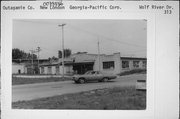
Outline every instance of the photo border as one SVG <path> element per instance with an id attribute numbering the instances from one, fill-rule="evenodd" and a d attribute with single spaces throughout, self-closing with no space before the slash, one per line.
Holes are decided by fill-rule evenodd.
<path id="1" fill-rule="evenodd" d="M 7 40 L 2 40 L 2 78 L 7 80 L 2 80 L 3 85 L 2 86 L 2 107 L 3 115 L 8 117 L 12 119 L 14 118 L 23 119 L 29 117 L 34 119 L 38 118 L 42 118 L 46 119 L 51 118 L 55 119 L 60 117 L 73 118 L 91 118 L 100 117 L 103 115 L 104 118 L 121 118 L 119 117 L 128 118 L 143 118 L 145 117 L 150 118 L 154 118 L 155 104 L 155 88 L 156 84 L 155 82 L 156 68 L 156 64 L 155 60 L 156 56 L 156 40 L 155 42 L 156 37 L 155 33 L 156 33 L 156 21 L 154 13 L 138 12 L 137 11 L 133 12 L 123 13 L 107 11 L 102 13 L 103 12 L 74 12 L 70 11 L 62 12 L 51 12 L 47 11 L 46 13 L 38 12 L 31 13 L 23 11 L 19 12 L 10 12 L 2 13 L 2 38 Z M 27 110 L 11 109 L 12 93 L 12 84 L 11 80 L 12 68 L 12 55 L 11 57 L 12 49 L 12 37 L 13 23 L 13 19 L 50 19 L 55 19 L 110 19 L 124 19 L 122 20 L 129 19 L 147 19 L 147 96 L 146 105 L 147 109 L 145 110 L 96 110 L 94 111 L 86 110 L 36 110 L 38 109 L 32 110 Z M 8 24 L 7 26 L 3 24 Z"/>

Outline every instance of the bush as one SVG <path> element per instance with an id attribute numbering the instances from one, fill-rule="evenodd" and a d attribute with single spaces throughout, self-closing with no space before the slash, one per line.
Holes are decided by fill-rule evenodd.
<path id="1" fill-rule="evenodd" d="M 138 73 L 146 73 L 146 69 L 134 69 L 132 70 L 123 72 L 119 74 L 121 76 L 133 74 Z"/>

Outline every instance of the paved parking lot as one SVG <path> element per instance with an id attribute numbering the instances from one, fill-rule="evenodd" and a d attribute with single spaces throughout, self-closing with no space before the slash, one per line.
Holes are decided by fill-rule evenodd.
<path id="1" fill-rule="evenodd" d="M 135 86 L 136 80 L 141 79 L 145 79 L 147 75 L 143 74 L 133 74 L 135 75 L 122 76 L 111 81 L 107 82 L 94 82 L 82 84 L 76 84 L 72 81 L 53 82 L 45 83 L 32 84 L 22 85 L 16 85 L 12 87 L 12 100 L 13 102 L 25 100 L 29 100 L 46 97 L 50 97 L 52 96 L 65 94 L 69 93 L 73 93 L 85 91 L 96 89 L 113 87 L 118 86 L 122 86 L 120 87 L 127 86 Z"/>

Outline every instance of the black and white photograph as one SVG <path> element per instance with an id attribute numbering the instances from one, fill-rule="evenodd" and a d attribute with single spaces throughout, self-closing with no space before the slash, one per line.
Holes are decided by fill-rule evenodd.
<path id="1" fill-rule="evenodd" d="M 0 114 L 2 119 L 77 119 L 93 119 L 100 118 L 107 119 L 111 118 L 116 119 L 179 119 L 179 2 L 175 1 L 110 1 L 39 1 L 10 1 L 1 1 L 1 54 L 0 91 L 1 107 Z"/>
<path id="2" fill-rule="evenodd" d="M 146 85 L 147 79 L 147 65 L 148 61 L 147 56 L 147 19 L 13 19 L 12 34 L 12 109 L 34 109 L 75 110 L 146 110 L 147 99 L 146 92 L 148 89 Z"/>

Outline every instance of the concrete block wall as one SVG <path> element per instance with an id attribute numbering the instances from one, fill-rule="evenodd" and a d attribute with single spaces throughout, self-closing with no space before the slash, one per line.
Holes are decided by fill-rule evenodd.
<path id="1" fill-rule="evenodd" d="M 25 66 L 20 64 L 13 64 L 12 67 L 12 73 L 14 74 L 18 74 L 19 73 L 18 71 L 19 69 L 21 73 L 25 73 Z"/>
<path id="2" fill-rule="evenodd" d="M 106 73 L 109 73 L 116 74 L 120 73 L 121 69 L 121 68 L 120 53 L 115 53 L 112 55 L 100 55 L 100 61 L 99 63 L 99 59 L 97 55 L 93 68 L 93 70 L 98 71 L 99 69 L 99 64 L 100 66 L 100 71 L 102 71 Z M 103 69 L 103 62 L 108 62 L 109 61 L 114 61 L 114 68 L 112 69 Z"/>
<path id="3" fill-rule="evenodd" d="M 56 66 L 52 66 L 51 68 L 52 72 L 51 70 L 52 73 L 50 74 L 56 74 Z"/>

